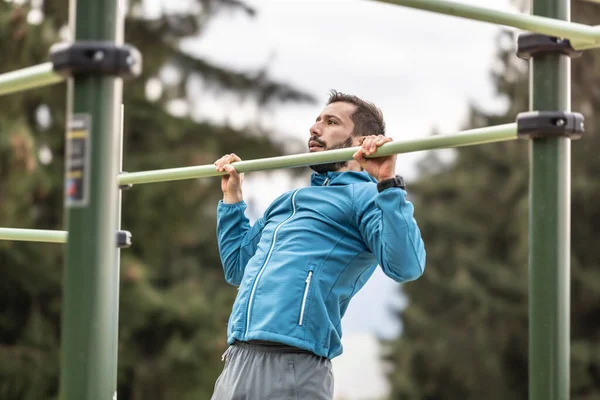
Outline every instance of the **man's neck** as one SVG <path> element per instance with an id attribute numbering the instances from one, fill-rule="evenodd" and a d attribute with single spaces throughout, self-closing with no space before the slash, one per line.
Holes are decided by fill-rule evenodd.
<path id="1" fill-rule="evenodd" d="M 347 163 L 347 165 L 335 171 L 335 172 L 339 172 L 352 171 L 359 172 L 363 171 L 363 169 L 358 162 L 357 162 L 353 160 Z"/>

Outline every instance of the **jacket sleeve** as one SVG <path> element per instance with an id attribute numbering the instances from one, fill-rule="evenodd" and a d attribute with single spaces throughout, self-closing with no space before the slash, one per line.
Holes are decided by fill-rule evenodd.
<path id="1" fill-rule="evenodd" d="M 248 219 L 245 214 L 247 206 L 245 202 L 241 202 L 233 204 L 225 204 L 222 200 L 218 202 L 217 213 L 217 238 L 220 256 L 223 267 L 226 282 L 232 285 L 239 286 L 241 283 L 246 265 L 255 252 L 258 246 L 264 225 L 263 217 L 259 219 L 251 226 Z"/>
<path id="2" fill-rule="evenodd" d="M 414 217 L 414 205 L 406 199 L 407 192 L 400 188 L 390 188 L 379 193 L 374 185 L 366 185 L 361 188 L 355 188 L 354 205 L 356 220 L 362 237 L 367 247 L 376 257 L 380 266 L 387 276 L 398 282 L 412 281 L 420 277 L 424 271 L 426 256 L 426 252 L 419 228 Z"/>

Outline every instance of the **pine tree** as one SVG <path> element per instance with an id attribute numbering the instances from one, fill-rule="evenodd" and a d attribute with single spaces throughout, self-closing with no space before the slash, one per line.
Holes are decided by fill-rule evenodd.
<path id="1" fill-rule="evenodd" d="M 408 299 L 408 306 L 398 313 L 404 327 L 400 337 L 386 344 L 391 368 L 389 379 L 392 388 L 391 399 L 463 400 L 474 399 L 528 399 L 528 216 L 529 166 L 527 141 L 518 141 L 464 148 L 457 151 L 452 162 L 444 164 L 432 154 L 423 160 L 420 179 L 410 187 L 428 253 L 427 272 L 417 281 L 401 288 Z M 600 313 L 600 275 L 597 268 L 600 257 L 594 239 L 600 235 L 600 186 L 594 176 L 600 167 L 600 142 L 595 132 L 598 120 L 594 112 L 600 103 L 596 88 L 600 80 L 595 67 L 600 60 L 598 52 L 590 51 L 572 62 L 572 109 L 583 113 L 586 119 L 586 133 L 584 138 L 572 144 L 571 373 L 571 399 L 587 400 L 600 397 L 600 359 L 598 350 L 599 320 L 591 316 Z M 527 63 L 516 58 L 513 36 L 505 31 L 499 39 L 498 67 L 492 74 L 498 95 L 508 100 L 509 108 L 499 115 L 472 106 L 465 129 L 514 122 L 518 112 L 528 110 L 528 84 Z M 592 25 L 600 18 L 600 8 L 596 5 L 576 1 L 573 5 L 573 20 Z"/>
<path id="2" fill-rule="evenodd" d="M 135 186 L 124 192 L 122 227 L 133 233 L 133 247 L 122 251 L 121 276 L 118 399 L 189 399 L 208 398 L 221 367 L 220 355 L 224 351 L 226 322 L 236 290 L 224 283 L 214 234 L 216 203 L 221 194 L 218 178 Z M 124 84 L 124 171 L 136 171 L 211 163 L 224 153 L 235 152 L 245 159 L 282 155 L 282 146 L 255 126 L 252 120 L 244 130 L 193 119 L 194 109 L 201 97 L 198 91 L 199 82 L 212 91 L 204 96 L 225 94 L 256 105 L 259 113 L 284 101 L 303 102 L 313 100 L 310 96 L 286 84 L 273 81 L 266 71 L 232 71 L 182 50 L 183 41 L 200 36 L 212 17 L 222 10 L 232 10 L 253 16 L 254 10 L 237 0 L 197 0 L 187 11 L 148 17 L 141 12 L 141 2 L 131 2 L 126 23 L 126 40 L 143 52 L 143 76 Z M 0 399 L 56 399 L 58 388 L 63 247 L 59 245 L 0 241 Z M 0 97 L 0 206 L 0 226 L 42 229 L 63 229 L 63 194 L 66 85 L 58 85 Z M 1 73 L 48 61 L 49 46 L 62 40 L 67 18 L 68 2 L 47 0 L 43 2 L 0 2 Z M 160 77 L 166 68 L 175 72 L 178 79 L 166 81 Z M 149 84 L 159 85 L 158 95 L 147 96 Z M 177 114 L 172 109 L 175 102 L 187 113 Z"/>

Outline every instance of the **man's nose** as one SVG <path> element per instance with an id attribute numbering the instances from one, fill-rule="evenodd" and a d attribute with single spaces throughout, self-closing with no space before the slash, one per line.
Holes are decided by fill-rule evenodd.
<path id="1" fill-rule="evenodd" d="M 319 123 L 316 123 L 312 125 L 309 131 L 310 131 L 311 136 L 321 136 L 321 129 L 319 125 Z"/>

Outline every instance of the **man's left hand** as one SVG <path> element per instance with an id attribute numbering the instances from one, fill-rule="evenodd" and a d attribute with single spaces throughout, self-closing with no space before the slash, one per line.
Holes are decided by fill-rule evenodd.
<path id="1" fill-rule="evenodd" d="M 353 156 L 354 160 L 358 162 L 364 170 L 380 182 L 386 179 L 394 178 L 395 174 L 395 170 L 397 155 L 395 154 L 387 156 L 372 158 L 364 158 L 374 154 L 381 145 L 392 141 L 392 138 L 381 135 L 371 135 L 369 136 L 364 136 L 360 147 Z"/>

